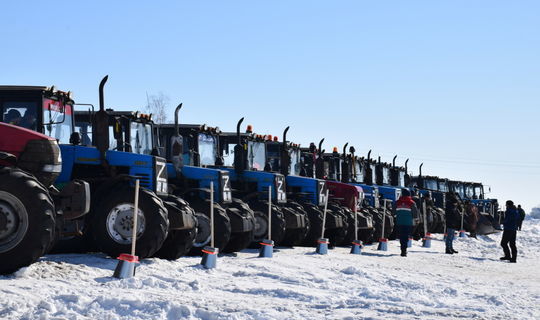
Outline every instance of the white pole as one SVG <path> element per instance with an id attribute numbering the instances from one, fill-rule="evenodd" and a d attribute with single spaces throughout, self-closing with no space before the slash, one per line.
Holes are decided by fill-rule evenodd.
<path id="1" fill-rule="evenodd" d="M 427 236 L 428 231 L 427 224 L 426 209 L 427 211 L 425 200 L 422 203 L 422 207 L 424 226 L 424 236 Z"/>
<path id="2" fill-rule="evenodd" d="M 213 205 L 214 199 L 214 188 L 213 181 L 211 181 L 210 184 L 210 214 L 211 234 L 211 247 L 214 248 L 214 209 Z"/>
<path id="3" fill-rule="evenodd" d="M 354 220 L 355 236 L 354 240 L 356 240 L 358 239 L 357 220 L 357 199 L 358 198 L 354 197 Z"/>
<path id="4" fill-rule="evenodd" d="M 381 238 L 385 238 L 384 235 L 385 225 L 386 215 L 387 207 L 387 203 L 388 199 L 384 199 L 383 201 L 384 207 L 383 216 L 382 227 L 381 234 Z"/>
<path id="5" fill-rule="evenodd" d="M 329 199 L 329 191 L 327 188 L 326 193 L 326 199 L 323 214 L 323 222 L 322 227 L 321 238 L 324 238 L 324 234 L 326 221 L 327 208 Z"/>
<path id="6" fill-rule="evenodd" d="M 271 240 L 271 215 L 272 197 L 272 186 L 269 186 L 268 193 L 268 240 Z"/>
<path id="7" fill-rule="evenodd" d="M 135 195 L 134 204 L 133 223 L 132 236 L 131 255 L 134 256 L 135 254 L 136 243 L 137 237 L 137 230 L 138 224 L 137 226 L 138 211 L 139 191 L 139 181 L 138 178 L 135 182 Z"/>
<path id="8" fill-rule="evenodd" d="M 464 215 L 465 211 L 460 211 L 461 215 L 461 227 L 460 231 L 463 230 L 464 220 Z"/>

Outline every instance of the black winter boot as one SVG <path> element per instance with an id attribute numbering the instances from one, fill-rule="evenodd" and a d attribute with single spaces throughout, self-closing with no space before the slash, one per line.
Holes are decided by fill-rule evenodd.
<path id="1" fill-rule="evenodd" d="M 446 252 L 444 253 L 449 254 L 454 254 L 454 251 L 452 249 L 448 248 L 446 248 Z"/>
<path id="2" fill-rule="evenodd" d="M 401 249 L 401 255 L 402 257 L 406 257 L 407 255 L 407 250 L 405 249 Z"/>
<path id="3" fill-rule="evenodd" d="M 500 260 L 511 260 L 511 258 L 506 256 L 502 257 L 501 256 Z"/>

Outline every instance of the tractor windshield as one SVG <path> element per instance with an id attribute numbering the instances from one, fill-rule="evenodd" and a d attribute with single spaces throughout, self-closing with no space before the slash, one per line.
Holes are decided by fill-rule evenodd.
<path id="1" fill-rule="evenodd" d="M 474 198 L 474 190 L 473 186 L 469 185 L 468 184 L 465 188 L 465 193 L 467 198 L 472 199 Z"/>
<path id="2" fill-rule="evenodd" d="M 401 187 L 405 187 L 405 172 L 403 171 L 399 171 L 398 176 L 398 186 Z"/>
<path id="3" fill-rule="evenodd" d="M 430 179 L 425 179 L 424 182 L 424 186 L 426 189 L 433 190 L 438 190 L 438 185 L 436 180 Z"/>
<path id="4" fill-rule="evenodd" d="M 198 146 L 200 157 L 201 165 L 214 165 L 217 153 L 217 142 L 215 137 L 211 135 L 203 133 L 199 133 L 198 138 Z"/>
<path id="5" fill-rule="evenodd" d="M 264 170 L 266 158 L 266 146 L 264 142 L 248 141 L 248 163 L 249 169 L 253 170 L 257 170 L 261 171 Z"/>
<path id="6" fill-rule="evenodd" d="M 387 185 L 390 184 L 390 175 L 389 168 L 385 167 L 384 166 L 382 170 L 383 178 L 383 184 Z"/>
<path id="7" fill-rule="evenodd" d="M 364 181 L 365 170 L 363 166 L 360 165 L 359 161 L 354 161 L 354 178 L 356 182 L 363 183 Z"/>
<path id="8" fill-rule="evenodd" d="M 302 167 L 301 157 L 301 153 L 300 149 L 296 149 L 292 148 L 290 151 L 291 163 L 291 167 L 290 174 L 296 176 L 300 176 L 300 172 Z"/>
<path id="9" fill-rule="evenodd" d="M 446 182 L 447 181 L 439 181 L 439 188 L 438 190 L 442 192 L 448 192 L 448 186 Z"/>
<path id="10" fill-rule="evenodd" d="M 152 128 L 150 124 L 145 124 L 137 122 L 131 122 L 130 127 L 130 144 L 134 153 L 141 154 L 145 154 L 150 155 L 152 151 Z"/>
<path id="11" fill-rule="evenodd" d="M 281 144 L 280 143 L 272 142 L 268 142 L 266 145 L 266 152 L 268 161 L 271 165 L 272 171 L 278 172 L 280 168 L 280 148 Z"/>

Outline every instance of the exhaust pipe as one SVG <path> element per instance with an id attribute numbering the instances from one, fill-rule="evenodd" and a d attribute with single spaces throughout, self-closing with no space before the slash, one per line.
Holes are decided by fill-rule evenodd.
<path id="1" fill-rule="evenodd" d="M 286 128 L 283 133 L 283 145 L 286 146 L 287 139 L 286 141 L 286 139 L 287 133 L 290 128 L 289 126 L 287 127 Z"/>
<path id="2" fill-rule="evenodd" d="M 325 138 L 322 138 L 319 143 L 318 147 L 318 151 L 319 155 L 322 154 L 322 143 L 324 142 Z"/>
<path id="3" fill-rule="evenodd" d="M 409 172 L 408 171 L 408 163 L 409 159 L 406 159 L 405 164 L 405 173 Z"/>
<path id="4" fill-rule="evenodd" d="M 175 134 L 178 136 L 180 136 L 179 125 L 178 115 L 180 110 L 182 107 L 183 103 L 181 103 L 176 107 L 175 112 L 175 121 L 174 119 L 175 127 Z"/>
<path id="5" fill-rule="evenodd" d="M 347 147 L 349 143 L 348 142 L 344 145 L 343 150 L 343 156 L 345 159 L 346 155 L 346 147 Z"/>
<path id="6" fill-rule="evenodd" d="M 237 131 L 236 129 L 237 136 L 237 140 L 238 138 L 237 144 L 234 148 L 234 167 L 236 172 L 239 173 L 243 172 L 246 168 L 246 163 L 244 149 L 241 142 L 240 127 L 243 121 L 244 121 L 244 117 L 243 117 L 238 121 L 237 126 Z"/>
<path id="7" fill-rule="evenodd" d="M 419 167 L 419 176 L 422 176 L 422 171 L 423 163 L 421 163 L 421 165 Z"/>
<path id="8" fill-rule="evenodd" d="M 290 128 L 291 127 L 287 126 L 284 131 L 283 134 L 283 141 L 281 146 L 280 163 L 280 171 L 284 176 L 288 176 L 289 174 L 289 165 L 291 161 L 290 158 L 288 151 L 287 142 L 287 133 Z"/>
<path id="9" fill-rule="evenodd" d="M 369 150 L 368 155 L 367 153 L 367 158 L 368 164 L 370 162 L 371 158 L 370 157 L 372 150 Z"/>
<path id="10" fill-rule="evenodd" d="M 93 141 L 100 154 L 101 160 L 105 160 L 105 154 L 109 147 L 109 115 L 105 109 L 104 98 L 104 87 L 108 79 L 108 74 L 101 81 L 99 87 L 99 101 L 100 107 L 99 111 L 95 114 L 94 119 Z"/>
<path id="11" fill-rule="evenodd" d="M 395 155 L 392 162 L 393 167 L 395 167 L 395 163 L 397 156 L 398 155 Z"/>

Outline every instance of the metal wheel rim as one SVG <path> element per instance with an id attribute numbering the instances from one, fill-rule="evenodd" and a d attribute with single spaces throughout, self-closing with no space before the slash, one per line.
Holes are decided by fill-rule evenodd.
<path id="1" fill-rule="evenodd" d="M 197 233 L 195 238 L 194 247 L 203 247 L 210 243 L 211 239 L 211 235 L 210 224 L 208 220 L 204 219 L 198 221 Z"/>
<path id="2" fill-rule="evenodd" d="M 257 238 L 261 238 L 265 236 L 268 232 L 268 224 L 267 220 L 260 216 L 255 215 L 255 219 L 254 232 L 254 237 Z"/>
<path id="3" fill-rule="evenodd" d="M 2 229 L 0 231 L 0 253 L 6 252 L 14 248 L 22 241 L 28 230 L 29 222 L 28 213 L 23 203 L 16 197 L 12 194 L 4 191 L 0 191 L 0 213 L 3 223 Z"/>
<path id="4" fill-rule="evenodd" d="M 116 242 L 124 245 L 131 244 L 132 240 L 133 224 L 133 217 L 134 205 L 130 203 L 122 203 L 113 207 L 108 214 L 106 221 L 106 229 L 109 236 Z M 141 237 L 145 230 L 146 225 L 144 213 L 139 206 L 137 214 L 137 240 Z"/>

